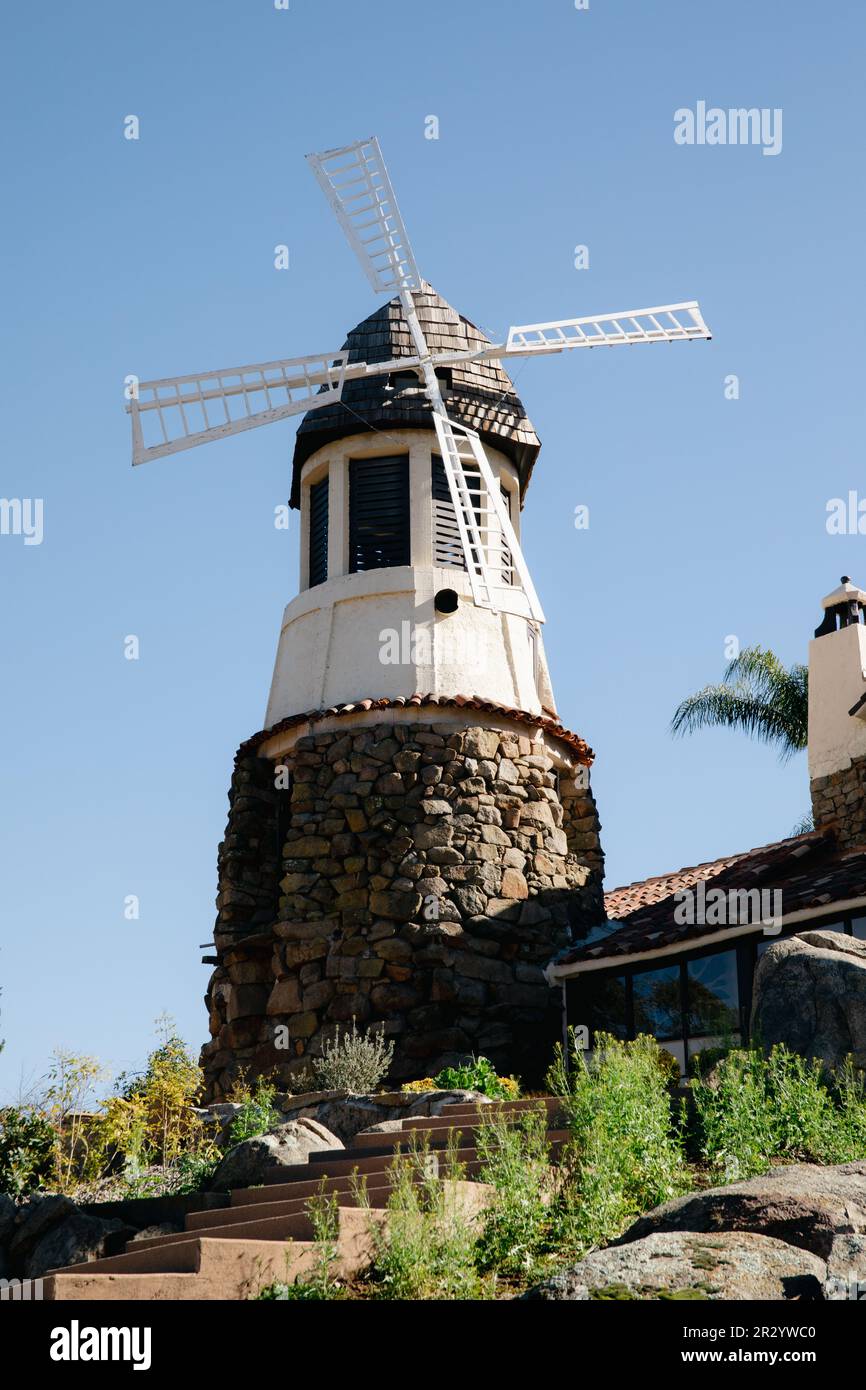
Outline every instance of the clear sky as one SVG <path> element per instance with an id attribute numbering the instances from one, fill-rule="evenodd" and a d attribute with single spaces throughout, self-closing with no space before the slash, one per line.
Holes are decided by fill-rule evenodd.
<path id="1" fill-rule="evenodd" d="M 544 444 L 524 513 L 525 551 L 547 613 L 546 643 L 562 718 L 592 743 L 610 886 L 783 837 L 809 807 L 805 757 L 781 769 L 774 753 L 722 731 L 673 742 L 667 724 L 680 698 L 723 672 L 725 638 L 771 645 L 787 663 L 804 659 L 822 598 L 845 572 L 866 583 L 866 537 L 827 535 L 827 501 L 866 488 L 863 454 L 863 71 L 866 13 L 860 0 L 725 0 L 594 0 L 580 12 L 571 0 L 330 1 L 200 0 L 23 5 L 6 11 L 2 87 L 4 153 L 3 432 L 0 495 L 44 500 L 43 544 L 0 534 L 2 748 L 0 1101 L 40 1076 L 55 1045 L 97 1054 L 115 1071 L 142 1062 L 157 1014 L 167 1009 L 193 1046 L 207 1038 L 199 945 L 212 935 L 217 856 L 235 747 L 262 725 L 282 607 L 296 590 L 297 532 L 274 529 L 273 508 L 286 499 L 294 428 L 290 421 L 132 470 L 122 392 L 127 373 L 146 378 L 331 349 L 376 306 L 302 155 L 378 133 L 423 273 L 445 298 L 494 336 L 511 324 L 700 298 L 714 342 L 561 356 L 516 365 L 516 384 Z M 706 106 L 782 109 L 782 148 L 676 144 L 674 112 Z M 278 243 L 290 246 L 290 270 L 273 268 Z M 126 636 L 139 637 L 140 660 L 124 659 Z M 126 116 L 139 116 L 140 139 L 124 139 Z M 590 506 L 589 530 L 572 525 L 579 504 Z M 589 247 L 589 269 L 574 269 L 576 245 Z M 725 377 L 739 377 L 739 400 L 725 399 Z M 127 896 L 139 897 L 139 920 L 124 919 Z M 424 138 L 429 115 L 439 117 L 439 140 Z"/>

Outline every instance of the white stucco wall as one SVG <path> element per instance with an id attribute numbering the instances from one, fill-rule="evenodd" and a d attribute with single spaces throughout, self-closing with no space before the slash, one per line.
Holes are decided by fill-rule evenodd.
<path id="1" fill-rule="evenodd" d="M 535 713 L 556 711 L 540 633 L 527 617 L 475 607 L 468 576 L 460 569 L 432 566 L 430 467 L 431 450 L 437 452 L 434 434 L 421 431 L 394 431 L 389 434 L 343 439 L 320 450 L 306 463 L 302 477 L 301 534 L 301 593 L 285 608 L 264 727 L 294 714 L 369 697 L 409 696 L 417 692 L 480 697 Z M 347 472 L 350 458 L 388 454 L 409 454 L 412 565 L 348 574 Z M 328 472 L 329 480 L 329 579 L 324 583 L 307 589 L 307 508 L 309 484 Z M 491 448 L 487 453 L 496 474 L 514 496 L 511 514 L 519 536 L 519 508 L 516 473 L 509 460 Z M 434 610 L 434 594 L 447 587 L 459 594 L 458 611 L 444 616 Z"/>
<path id="2" fill-rule="evenodd" d="M 848 714 L 866 689 L 866 625 L 853 624 L 845 628 L 812 640 L 809 649 L 809 697 L 808 750 L 810 778 L 822 777 L 848 767 L 853 759 L 866 756 L 866 720 Z"/>

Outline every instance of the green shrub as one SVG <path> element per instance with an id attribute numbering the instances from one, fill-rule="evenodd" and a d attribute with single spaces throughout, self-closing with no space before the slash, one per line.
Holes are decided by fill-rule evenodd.
<path id="1" fill-rule="evenodd" d="M 509 1100 L 518 1098 L 520 1091 L 519 1083 L 512 1077 L 502 1077 L 498 1075 L 495 1068 L 488 1058 L 481 1056 L 468 1063 L 455 1067 L 444 1068 L 434 1079 L 434 1083 L 437 1088 L 445 1090 L 473 1090 L 491 1098 Z"/>
<path id="2" fill-rule="evenodd" d="M 657 1041 L 646 1035 L 625 1043 L 608 1035 L 597 1035 L 595 1050 L 588 1061 L 581 1050 L 574 1046 L 572 1072 L 565 1074 L 561 1049 L 548 1077 L 551 1088 L 561 1093 L 572 1141 L 561 1162 L 564 1172 L 560 1211 L 559 1240 L 578 1253 L 616 1238 L 638 1214 L 688 1189 L 690 1184 L 679 1125 L 674 1122 L 664 1066 Z"/>
<path id="3" fill-rule="evenodd" d="M 477 1243 L 477 1262 L 481 1271 L 493 1271 L 508 1278 L 521 1279 L 529 1275 L 541 1254 L 549 1249 L 555 1214 L 553 1173 L 546 1134 L 547 1116 L 544 1107 L 526 1111 L 513 1121 L 501 1114 L 485 1119 L 475 1132 L 478 1157 L 483 1164 L 479 1179 L 495 1187 L 496 1199 L 485 1209 L 482 1230 Z"/>
<path id="4" fill-rule="evenodd" d="M 229 1144 L 234 1145 L 266 1133 L 282 1122 L 283 1117 L 274 1105 L 276 1087 L 259 1076 L 252 1090 L 247 1091 L 245 1098 L 241 1102 L 241 1108 L 232 1123 L 229 1133 Z"/>
<path id="5" fill-rule="evenodd" d="M 313 1063 L 313 1073 L 317 1084 L 324 1090 L 345 1090 L 355 1094 L 365 1094 L 373 1091 L 386 1075 L 393 1057 L 395 1043 L 387 1041 L 381 1033 L 359 1034 L 353 1018 L 351 1033 L 341 1036 L 338 1028 L 334 1041 L 325 1043 L 322 1058 Z"/>
<path id="6" fill-rule="evenodd" d="M 388 1174 L 391 1188 L 387 1206 L 387 1221 L 379 1220 L 367 1207 L 374 1254 L 370 1275 L 375 1296 L 390 1300 L 429 1300 L 482 1298 L 486 1287 L 475 1266 L 476 1230 L 462 1209 L 452 1184 L 433 1175 L 426 1146 L 416 1146 L 409 1154 L 397 1156 Z M 464 1173 L 452 1148 L 445 1159 L 449 1178 L 459 1178 Z M 355 1190 L 359 1205 L 366 1205 L 366 1191 L 360 1183 Z"/>
<path id="7" fill-rule="evenodd" d="M 695 1142 L 700 1154 L 728 1183 L 767 1171 L 774 1157 L 836 1164 L 866 1157 L 866 1099 L 863 1077 L 850 1060 L 828 1080 L 820 1060 L 804 1058 L 777 1044 L 767 1056 L 757 1049 L 735 1049 L 717 1063 L 710 1077 L 697 1077 L 691 1086 L 695 1112 Z"/>
<path id="8" fill-rule="evenodd" d="M 16 1197 L 24 1196 L 51 1185 L 57 1174 L 58 1160 L 58 1143 L 56 1130 L 46 1117 L 36 1112 L 16 1107 L 10 1107 L 0 1111 L 0 1191 Z"/>

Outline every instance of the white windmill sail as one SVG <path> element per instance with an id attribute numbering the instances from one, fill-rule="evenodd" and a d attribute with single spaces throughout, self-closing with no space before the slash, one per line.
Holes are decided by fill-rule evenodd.
<path id="1" fill-rule="evenodd" d="M 341 399 L 348 353 L 334 352 L 139 383 L 127 408 L 132 417 L 133 464 L 135 465 L 333 403 Z M 145 428 L 150 429 L 150 439 L 145 439 Z"/>
<path id="2" fill-rule="evenodd" d="M 377 293 L 390 293 L 421 288 L 421 280 L 377 138 L 372 138 L 339 148 L 306 157 L 368 279 Z"/>

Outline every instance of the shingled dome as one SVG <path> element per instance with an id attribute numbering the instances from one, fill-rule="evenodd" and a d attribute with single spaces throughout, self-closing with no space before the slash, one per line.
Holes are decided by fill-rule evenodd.
<path id="1" fill-rule="evenodd" d="M 420 381 L 411 373 L 395 377 L 386 375 L 346 383 L 341 402 L 306 414 L 298 430 L 293 461 L 291 506 L 299 507 L 301 466 L 315 451 L 335 439 L 372 430 L 405 429 L 432 429 L 431 408 Z M 509 377 L 496 361 L 469 362 L 443 372 L 442 395 L 451 418 L 478 431 L 482 439 L 509 457 L 518 469 L 522 497 L 540 448 L 540 442 Z M 349 333 L 344 347 L 351 361 L 381 362 L 415 353 L 399 297 L 384 304 Z M 478 328 L 452 308 L 426 284 L 412 296 L 431 351 L 473 351 L 491 341 Z"/>

